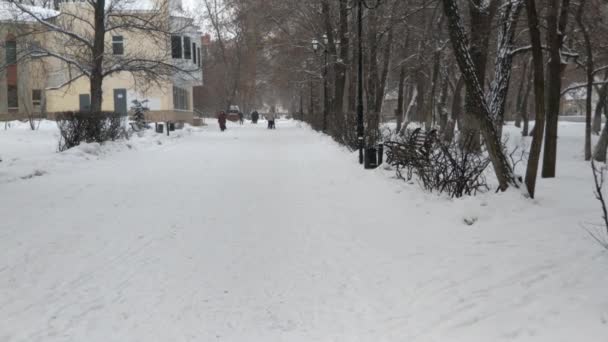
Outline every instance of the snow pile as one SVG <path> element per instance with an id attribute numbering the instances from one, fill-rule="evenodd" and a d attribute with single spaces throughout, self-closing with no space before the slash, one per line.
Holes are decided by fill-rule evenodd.
<path id="1" fill-rule="evenodd" d="M 43 175 L 0 184 L 0 318 L 0 340 L 12 342 L 31 341 L 436 341 L 583 341 L 604 342 L 608 333 L 608 254 L 581 229 L 581 224 L 600 222 L 600 212 L 593 195 L 589 166 L 581 159 L 583 124 L 560 124 L 558 179 L 538 182 L 538 199 L 528 200 L 517 190 L 456 200 L 421 192 L 418 185 L 396 180 L 387 169 L 363 170 L 353 155 L 326 137 L 292 121 L 278 121 L 277 130 L 266 130 L 264 124 L 239 126 L 232 124 L 221 134 L 215 125 L 167 136 L 152 133 L 120 143 L 91 147 L 83 147 L 74 155 L 54 152 L 54 131 L 44 128 L 37 132 L 13 128 L 0 132 L 3 162 L 17 158 L 16 164 L 29 165 L 27 175 L 39 169 Z M 512 142 L 526 143 L 511 126 Z"/>
<path id="2" fill-rule="evenodd" d="M 0 157 L 2 161 L 0 171 L 0 184 L 13 182 L 31 178 L 30 175 L 39 171 L 45 173 L 63 172 L 72 167 L 81 167 L 81 161 L 102 159 L 124 151 L 142 149 L 155 149 L 164 144 L 171 144 L 200 130 L 200 129 L 187 126 L 185 129 L 172 132 L 170 136 L 155 133 L 151 130 L 132 135 L 128 141 L 108 141 L 102 145 L 98 143 L 83 143 L 62 153 L 57 152 L 59 133 L 55 122 L 45 120 L 41 122 L 38 130 L 32 131 L 28 123 L 15 121 L 9 123 L 10 127 L 0 132 Z"/>
<path id="3" fill-rule="evenodd" d="M 37 18 L 45 20 L 59 15 L 60 12 L 44 7 L 32 6 L 20 4 L 23 9 L 19 8 L 18 6 L 11 2 L 4 1 L 0 1 L 0 21 L 35 22 Z"/>

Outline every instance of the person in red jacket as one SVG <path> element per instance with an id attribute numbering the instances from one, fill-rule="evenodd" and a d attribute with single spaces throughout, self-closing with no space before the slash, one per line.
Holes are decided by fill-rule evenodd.
<path id="1" fill-rule="evenodd" d="M 226 125 L 227 117 L 225 112 L 224 111 L 220 111 L 218 115 L 218 121 L 221 131 L 227 130 L 226 129 Z"/>

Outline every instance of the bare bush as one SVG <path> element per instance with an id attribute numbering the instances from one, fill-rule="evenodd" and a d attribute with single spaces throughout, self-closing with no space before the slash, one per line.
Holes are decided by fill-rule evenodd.
<path id="1" fill-rule="evenodd" d="M 594 186 L 595 184 L 594 193 L 596 198 L 600 203 L 602 211 L 603 225 L 605 226 L 601 229 L 605 231 L 605 235 L 603 238 L 604 233 L 596 232 L 586 229 L 593 239 L 597 241 L 600 245 L 607 249 L 608 249 L 608 211 L 605 198 L 604 199 L 603 191 L 606 174 L 608 171 L 608 167 L 604 164 L 598 168 L 593 160 L 591 162 L 591 166 L 594 179 Z"/>
<path id="2" fill-rule="evenodd" d="M 425 133 L 421 128 L 406 130 L 403 135 L 396 136 L 394 140 L 385 143 L 387 150 L 387 162 L 395 168 L 399 178 L 406 180 L 416 179 L 426 191 L 444 193 L 457 198 L 467 195 L 475 195 L 479 192 L 489 190 L 485 176 L 485 171 L 490 164 L 490 160 L 484 150 L 478 152 L 462 149 L 457 142 L 444 142 L 439 139 L 436 129 Z"/>
<path id="3" fill-rule="evenodd" d="M 112 141 L 128 137 L 124 126 L 124 120 L 127 119 L 119 114 L 108 112 L 93 113 L 87 112 L 66 112 L 61 114 L 57 118 L 57 124 L 60 131 L 60 137 L 58 145 L 58 150 L 63 151 L 76 146 L 83 142 L 89 143 L 93 142 L 102 143 L 108 141 Z"/>

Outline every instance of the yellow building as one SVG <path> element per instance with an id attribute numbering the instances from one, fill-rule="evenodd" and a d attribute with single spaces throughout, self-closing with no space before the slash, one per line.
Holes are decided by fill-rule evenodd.
<path id="1" fill-rule="evenodd" d="M 201 35 L 191 18 L 182 11 L 180 0 L 124 1 L 124 7 L 113 9 L 119 19 L 122 14 L 131 14 L 163 23 L 163 32 L 147 32 L 117 28 L 105 34 L 104 70 L 102 110 L 127 114 L 134 100 L 147 101 L 149 121 L 174 121 L 191 122 L 193 118 L 193 87 L 202 85 Z M 51 118 L 58 112 L 86 110 L 90 107 L 90 79 L 75 67 L 75 63 L 68 63 L 48 54 L 43 57 L 20 60 L 20 51 L 26 51 L 31 46 L 42 46 L 45 51 L 60 51 L 62 57 L 77 58 L 80 49 L 68 36 L 54 32 L 22 36 L 18 32 L 28 26 L 41 24 L 23 17 L 17 19 L 7 15 L 2 22 L 2 11 L 0 5 L 0 37 L 5 38 L 3 57 L 14 64 L 7 66 L 0 58 L 0 83 L 6 86 L 0 86 L 0 114 L 12 118 L 29 116 L 32 112 L 40 112 Z M 90 25 L 93 21 L 92 7 L 87 2 L 64 0 L 58 4 L 57 11 L 45 9 L 41 10 L 53 22 L 83 37 L 90 37 L 93 33 Z M 163 71 L 156 77 L 145 76 L 131 65 L 134 61 L 145 61 L 140 63 Z M 171 35 L 166 32 L 180 32 Z"/>

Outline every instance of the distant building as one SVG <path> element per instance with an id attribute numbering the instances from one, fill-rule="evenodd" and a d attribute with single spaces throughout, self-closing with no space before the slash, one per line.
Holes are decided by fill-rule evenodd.
<path id="1" fill-rule="evenodd" d="M 116 30 L 106 36 L 106 53 L 118 57 L 134 52 L 147 51 L 165 53 L 168 63 L 178 66 L 183 70 L 194 70 L 187 73 L 177 72 L 171 77 L 160 82 L 137 82 L 129 72 L 118 72 L 104 78 L 102 110 L 128 114 L 132 100 L 147 100 L 150 110 L 147 114 L 149 121 L 176 121 L 191 122 L 194 114 L 193 87 L 202 85 L 203 80 L 202 67 L 201 34 L 191 18 L 181 8 L 181 0 L 158 0 L 169 1 L 169 6 L 152 6 L 146 1 L 134 2 L 122 11 L 142 13 L 164 9 L 160 17 L 166 18 L 170 27 L 180 27 L 180 35 L 163 36 L 164 41 L 159 41 L 158 36 L 146 35 L 129 31 Z M 49 39 L 42 34 L 22 36 L 18 33 L 40 24 L 7 2 L 0 0 L 0 66 L 7 66 L 0 69 L 0 119 L 13 119 L 36 115 L 51 117 L 56 113 L 68 111 L 87 110 L 90 105 L 90 86 L 88 77 L 82 77 L 70 82 L 74 70 L 56 58 L 45 56 L 24 61 L 18 60 L 18 50 L 43 44 L 57 44 L 58 39 Z M 58 10 L 39 7 L 29 7 L 38 14 L 56 21 L 67 20 L 75 14 L 82 17 L 91 14 L 85 6 L 90 6 L 85 2 L 74 0 L 63 0 L 58 2 Z M 92 31 L 85 20 L 74 22 L 82 32 Z"/>

